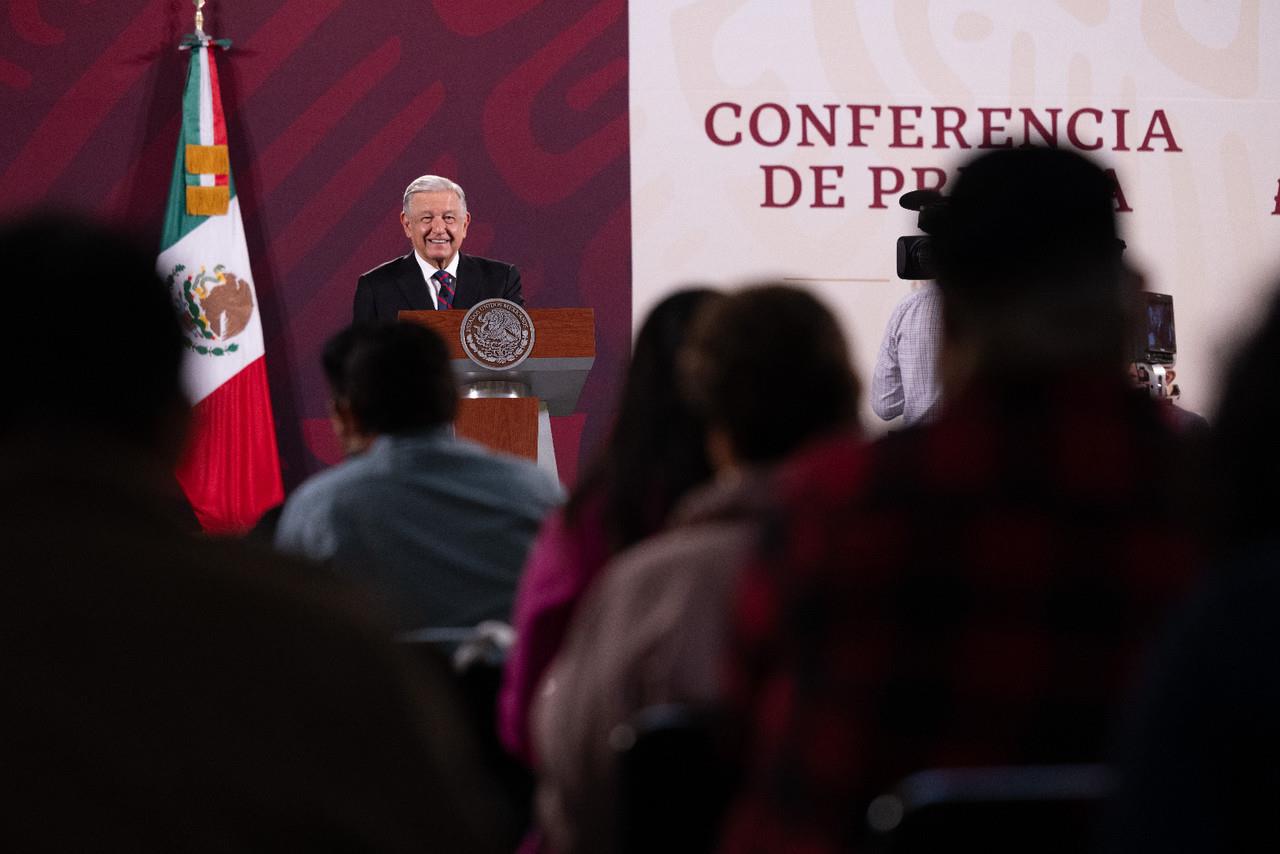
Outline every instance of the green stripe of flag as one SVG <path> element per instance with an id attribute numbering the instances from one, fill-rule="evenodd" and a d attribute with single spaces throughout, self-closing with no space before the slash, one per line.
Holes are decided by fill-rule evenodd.
<path id="1" fill-rule="evenodd" d="M 188 214 L 186 206 L 186 186 L 199 184 L 199 176 L 187 173 L 185 166 L 185 148 L 187 144 L 200 144 L 200 100 L 201 70 L 198 51 L 212 48 L 196 45 L 191 45 L 189 60 L 182 105 L 182 128 L 178 139 L 162 230 L 161 251 L 172 246 L 209 218 Z M 228 174 L 228 184 L 231 197 L 235 196 L 234 179 Z M 215 57 L 211 54 L 208 61 L 213 62 Z"/>

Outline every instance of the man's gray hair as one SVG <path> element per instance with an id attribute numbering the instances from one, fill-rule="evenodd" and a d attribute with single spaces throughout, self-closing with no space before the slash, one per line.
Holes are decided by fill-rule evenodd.
<path id="1" fill-rule="evenodd" d="M 402 210 L 407 214 L 410 197 L 416 193 L 425 192 L 449 191 L 457 195 L 461 205 L 462 212 L 467 211 L 466 194 L 460 185 L 444 177 L 433 175 L 423 175 L 413 180 L 407 187 L 403 195 Z"/>

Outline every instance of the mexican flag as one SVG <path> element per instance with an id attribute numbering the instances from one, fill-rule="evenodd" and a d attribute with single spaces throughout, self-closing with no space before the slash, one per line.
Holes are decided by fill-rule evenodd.
<path id="1" fill-rule="evenodd" d="M 228 42 L 215 42 L 200 32 L 183 40 L 191 55 L 183 98 L 183 117 L 166 210 L 158 271 L 167 281 L 186 334 L 185 384 L 194 408 L 189 446 L 176 474 L 204 529 L 211 533 L 235 533 L 249 529 L 265 510 L 282 501 L 283 492 L 264 357 L 264 343 L 240 208 L 232 179 L 214 53 Z"/>

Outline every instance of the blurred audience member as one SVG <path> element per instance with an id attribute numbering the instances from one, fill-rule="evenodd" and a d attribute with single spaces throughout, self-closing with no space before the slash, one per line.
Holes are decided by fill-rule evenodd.
<path id="1" fill-rule="evenodd" d="M 814 448 L 784 472 L 780 513 L 744 574 L 736 611 L 731 694 L 747 728 L 745 781 L 728 818 L 726 851 L 836 851 L 859 847 L 867 802 L 911 771 L 942 766 L 1090 761 L 1102 758 L 1111 714 L 1140 646 L 1189 577 L 1196 556 L 1170 495 L 1179 449 L 1151 400 L 1133 393 L 1125 377 L 1125 308 L 1135 281 L 1119 262 L 1111 183 L 1103 171 L 1072 151 L 1024 147 L 986 154 L 961 171 L 936 243 L 945 324 L 941 364 L 946 404 L 935 422 L 891 434 L 867 447 L 848 437 Z"/>
<path id="2" fill-rule="evenodd" d="M 88 222 L 48 216 L 0 226 L 0 254 L 12 322 L 5 339 L 24 362 L 11 371 L 0 407 L 0 536 L 6 735 L 0 758 L 7 779 L 5 844 L 13 850 L 205 851 L 311 849 L 367 851 L 491 850 L 495 820 L 442 675 L 415 680 L 348 592 L 315 579 L 302 567 L 230 543 L 189 537 L 171 473 L 181 448 L 189 409 L 179 385 L 184 343 L 170 294 L 154 272 L 154 254 Z M 58 269 L 86 270 L 83 288 Z"/>
<path id="3" fill-rule="evenodd" d="M 685 392 L 708 425 L 707 450 L 715 470 L 715 480 L 690 492 L 675 508 L 664 531 L 631 547 L 610 561 L 583 599 L 562 650 L 547 674 L 546 687 L 534 709 L 534 736 L 539 765 L 538 810 L 552 849 L 561 854 L 610 851 L 614 846 L 616 771 L 609 735 L 645 706 L 674 702 L 712 705 L 721 698 L 720 664 L 723 659 L 731 590 L 758 527 L 760 508 L 768 494 L 767 474 L 775 462 L 814 437 L 853 426 L 858 387 L 849 365 L 846 342 L 835 318 L 806 292 L 780 286 L 749 288 L 708 306 L 697 317 L 681 362 Z"/>
<path id="4" fill-rule="evenodd" d="M 452 424 L 457 408 L 457 393 L 445 343 L 431 330 L 410 324 L 368 322 L 351 326 L 330 339 L 321 358 L 331 390 L 331 412 L 335 429 L 349 459 L 305 481 L 287 500 L 276 534 L 276 547 L 326 563 L 371 590 L 396 617 L 399 628 L 468 627 L 486 620 L 508 621 L 520 569 L 544 516 L 563 499 L 560 485 L 530 461 L 494 452 L 454 435 Z"/>
<path id="5" fill-rule="evenodd" d="M 1110 827 L 1108 850 L 1118 852 L 1267 851 L 1280 849 L 1280 835 L 1271 812 L 1280 796 L 1280 674 L 1275 665 L 1280 647 L 1280 526 L 1273 504 L 1280 464 L 1266 449 L 1273 440 L 1271 429 L 1280 417 L 1280 384 L 1274 367 L 1280 358 L 1280 299 L 1274 299 L 1264 326 L 1234 362 L 1213 427 L 1207 509 L 1212 516 L 1218 565 L 1175 618 L 1155 654 L 1124 741 L 1121 788 Z"/>
<path id="6" fill-rule="evenodd" d="M 710 290 L 682 290 L 662 301 L 651 312 L 638 335 L 612 434 L 588 471 L 584 473 L 561 514 L 553 515 L 540 534 L 524 570 L 516 600 L 514 623 L 518 636 L 505 670 L 499 708 L 500 736 L 513 754 L 532 766 L 528 718 L 536 686 L 559 647 L 579 599 L 610 555 L 661 529 L 672 507 L 689 489 L 710 477 L 702 418 L 692 412 L 678 393 L 675 359 L 697 308 L 721 297 Z"/>

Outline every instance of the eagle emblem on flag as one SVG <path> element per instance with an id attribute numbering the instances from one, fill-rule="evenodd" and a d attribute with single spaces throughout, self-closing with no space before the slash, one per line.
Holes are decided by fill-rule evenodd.
<path id="1" fill-rule="evenodd" d="M 187 344 L 191 349 L 202 355 L 220 356 L 236 352 L 238 345 L 229 342 L 247 328 L 253 315 L 254 302 L 251 284 L 219 264 L 211 270 L 204 266 L 197 271 L 183 276 L 185 265 L 176 264 L 166 279 L 175 298 L 184 330 L 188 333 Z"/>

